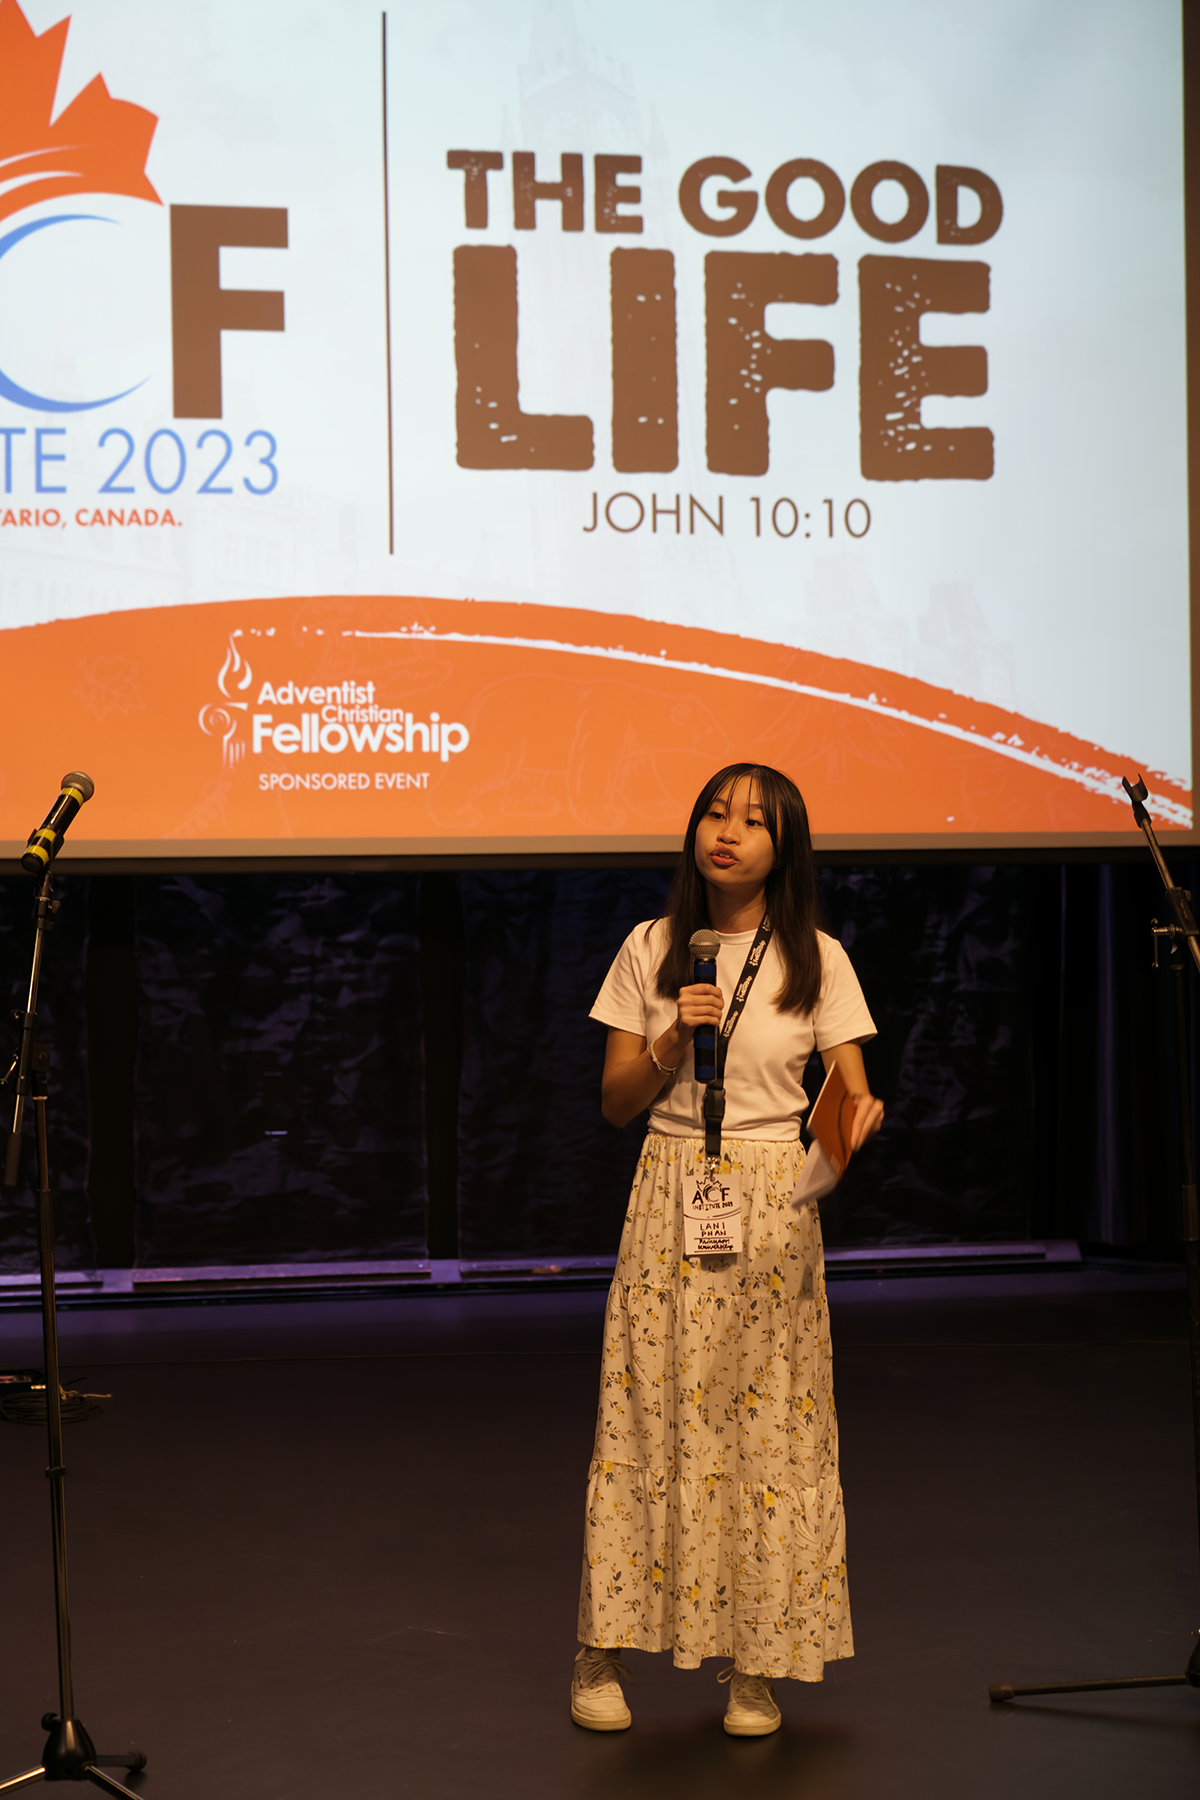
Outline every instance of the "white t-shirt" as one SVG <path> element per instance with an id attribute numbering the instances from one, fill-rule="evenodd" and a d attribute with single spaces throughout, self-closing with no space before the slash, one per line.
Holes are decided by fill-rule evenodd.
<path id="1" fill-rule="evenodd" d="M 780 1013 L 773 1002 L 782 984 L 782 968 L 773 936 L 729 1045 L 725 1069 L 726 1111 L 722 1129 L 724 1137 L 779 1141 L 797 1139 L 807 1100 L 801 1080 L 812 1051 L 873 1038 L 876 1030 L 849 959 L 838 941 L 818 932 L 822 969 L 821 994 L 812 1014 Z M 589 1016 L 601 1022 L 655 1042 L 676 1020 L 676 1002 L 657 993 L 654 980 L 668 942 L 669 923 L 661 920 L 637 926 L 624 943 L 607 976 Z M 703 1085 L 695 1081 L 693 1052 L 690 1046 L 681 1067 L 660 1093 L 649 1113 L 650 1128 L 666 1135 L 702 1136 Z M 720 935 L 716 980 L 729 1004 L 756 933 L 751 931 Z"/>

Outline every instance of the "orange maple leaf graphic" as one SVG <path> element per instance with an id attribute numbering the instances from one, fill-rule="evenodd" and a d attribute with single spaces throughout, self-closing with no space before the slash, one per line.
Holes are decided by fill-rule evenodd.
<path id="1" fill-rule="evenodd" d="M 33 32 L 17 0 L 0 0 L 0 219 L 41 201 L 66 194 L 109 192 L 162 203 L 143 171 L 158 117 L 133 103 L 113 99 L 99 74 L 51 121 L 70 18 L 64 19 L 38 36 Z"/>

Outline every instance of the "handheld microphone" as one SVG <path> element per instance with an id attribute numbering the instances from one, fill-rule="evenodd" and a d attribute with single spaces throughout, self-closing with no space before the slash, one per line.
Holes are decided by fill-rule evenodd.
<path id="1" fill-rule="evenodd" d="M 94 794 L 94 784 L 88 774 L 73 770 L 62 777 L 60 793 L 42 825 L 31 834 L 21 860 L 21 867 L 27 873 L 40 876 L 48 869 L 61 847 L 67 829 L 81 807 Z"/>
<path id="2" fill-rule="evenodd" d="M 717 983 L 717 957 L 720 945 L 719 937 L 713 930 L 700 930 L 693 934 L 689 942 L 689 948 L 693 957 L 693 985 Z M 717 1028 L 713 1026 L 701 1026 L 695 1030 L 693 1040 L 695 1081 L 705 1083 L 717 1080 Z"/>

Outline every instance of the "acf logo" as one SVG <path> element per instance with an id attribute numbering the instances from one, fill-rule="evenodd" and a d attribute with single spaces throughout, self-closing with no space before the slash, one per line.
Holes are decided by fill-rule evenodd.
<path id="1" fill-rule="evenodd" d="M 0 220 L 11 218 L 43 202 L 70 196 L 109 193 L 163 205 L 144 168 L 158 119 L 145 108 L 110 96 L 102 76 L 97 76 L 54 118 L 54 106 L 70 18 L 35 35 L 17 0 L 0 0 Z M 219 254 L 222 246 L 287 248 L 288 228 L 286 208 L 170 206 L 173 377 L 173 413 L 176 418 L 222 417 L 221 331 L 284 331 L 284 293 L 221 289 Z M 0 369 L 0 399 L 42 412 L 69 414 L 111 405 L 136 389 L 101 397 L 66 400 L 37 395 Z M 96 213 L 66 211 L 26 221 L 0 235 L 0 258 L 34 233 L 82 221 L 107 222 Z"/>

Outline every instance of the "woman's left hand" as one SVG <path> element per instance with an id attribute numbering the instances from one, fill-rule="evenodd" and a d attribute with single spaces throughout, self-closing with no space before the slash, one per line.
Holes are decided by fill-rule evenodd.
<path id="1" fill-rule="evenodd" d="M 861 1047 L 855 1043 L 846 1043 L 821 1050 L 821 1054 L 827 1075 L 835 1065 L 840 1069 L 849 1097 L 856 1104 L 851 1134 L 850 1151 L 855 1152 L 879 1132 L 883 1121 L 884 1111 L 883 1103 L 870 1093 Z"/>
<path id="2" fill-rule="evenodd" d="M 879 1132 L 884 1119 L 884 1106 L 882 1101 L 869 1093 L 854 1095 L 856 1106 L 851 1142 L 851 1153 L 859 1150 L 868 1140 Z"/>

